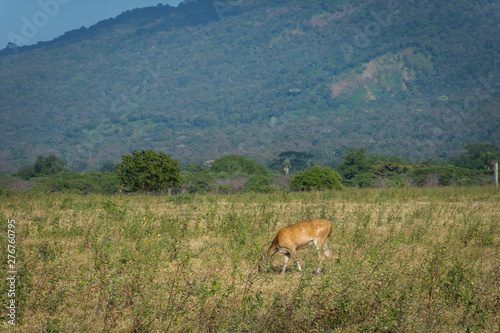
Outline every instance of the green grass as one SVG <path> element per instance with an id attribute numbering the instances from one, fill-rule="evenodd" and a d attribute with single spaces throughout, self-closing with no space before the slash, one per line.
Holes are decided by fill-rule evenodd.
<path id="1" fill-rule="evenodd" d="M 15 332 L 67 332 L 90 331 L 136 332 L 159 331 L 268 331 L 276 332 L 445 331 L 497 332 L 500 328 L 500 194 L 488 186 L 455 188 L 397 188 L 304 193 L 280 192 L 267 194 L 241 193 L 229 195 L 185 195 L 178 197 L 135 195 L 81 195 L 73 193 L 40 195 L 35 193 L 11 194 L 0 198 L 0 216 L 5 236 L 7 219 L 16 219 L 16 231 L 18 326 L 11 330 L 3 316 L 0 327 Z M 331 219 L 335 230 L 328 244 L 335 259 L 325 263 L 321 275 L 312 274 L 318 263 L 315 251 L 310 249 L 299 252 L 299 259 L 305 270 L 301 274 L 292 263 L 283 278 L 279 273 L 284 260 L 281 255 L 275 256 L 268 271 L 258 275 L 257 264 L 280 227 L 311 218 Z M 2 279 L 0 297 L 4 305 L 7 301 L 7 281 Z M 0 257 L 4 266 L 7 261 L 6 236 Z"/>

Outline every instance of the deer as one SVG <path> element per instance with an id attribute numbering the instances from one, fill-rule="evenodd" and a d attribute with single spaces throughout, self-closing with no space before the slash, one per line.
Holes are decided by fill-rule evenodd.
<path id="1" fill-rule="evenodd" d="M 285 253 L 285 261 L 282 271 L 282 275 L 284 276 L 287 264 L 290 258 L 296 261 L 299 271 L 302 271 L 299 261 L 297 259 L 297 251 L 307 248 L 314 244 L 318 251 L 319 255 L 319 266 L 316 272 L 320 273 L 321 263 L 324 256 L 328 257 L 331 261 L 331 254 L 327 246 L 327 241 L 332 232 L 332 222 L 322 219 L 313 219 L 306 221 L 300 222 L 283 228 L 279 230 L 267 252 L 267 258 L 271 259 L 277 252 Z M 259 272 L 263 272 L 262 264 L 259 267 Z M 266 260 L 266 254 L 262 258 L 262 263 Z"/>

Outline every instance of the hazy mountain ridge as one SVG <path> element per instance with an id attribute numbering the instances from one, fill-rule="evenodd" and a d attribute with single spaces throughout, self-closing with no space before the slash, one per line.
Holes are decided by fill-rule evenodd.
<path id="1" fill-rule="evenodd" d="M 162 6 L 128 12 L 80 33 L 74 32 L 54 43 L 0 58 L 1 148 L 0 170 L 13 170 L 34 160 L 38 154 L 56 154 L 80 170 L 96 169 L 106 160 L 117 161 L 121 155 L 136 149 L 162 150 L 183 162 L 214 159 L 230 153 L 237 153 L 269 161 L 279 152 L 287 150 L 311 151 L 324 162 L 347 147 L 364 147 L 376 153 L 399 154 L 414 158 L 445 156 L 472 142 L 500 143 L 499 124 L 500 76 L 497 68 L 499 53 L 498 5 L 489 1 L 448 3 L 444 2 L 360 1 L 276 1 L 271 4 L 259 1 L 236 1 L 224 3 L 200 0 L 174 8 Z"/>

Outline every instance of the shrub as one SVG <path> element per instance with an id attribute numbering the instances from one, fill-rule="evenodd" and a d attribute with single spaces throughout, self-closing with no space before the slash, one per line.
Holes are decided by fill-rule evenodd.
<path id="1" fill-rule="evenodd" d="M 370 157 L 367 153 L 365 149 L 351 148 L 347 150 L 347 154 L 343 158 L 343 162 L 335 169 L 346 179 L 350 179 L 354 178 L 357 174 L 365 172 L 369 170 L 371 166 Z"/>
<path id="2" fill-rule="evenodd" d="M 430 187 L 439 186 L 462 185 L 472 185 L 477 182 L 479 182 L 478 176 L 474 170 L 465 169 L 456 167 L 434 166 L 429 167 L 417 167 L 410 170 L 409 174 L 416 186 L 425 186 Z"/>
<path id="3" fill-rule="evenodd" d="M 273 192 L 277 190 L 277 188 L 271 184 L 272 179 L 269 177 L 262 175 L 252 175 L 249 180 L 245 183 L 244 188 L 245 191 L 252 191 L 257 192 L 268 193 Z"/>
<path id="4" fill-rule="evenodd" d="M 59 159 L 53 155 L 47 157 L 40 155 L 37 159 L 34 165 L 23 168 L 14 175 L 23 179 L 28 180 L 35 177 L 42 176 L 47 176 L 57 174 L 66 170 L 66 162 Z"/>
<path id="5" fill-rule="evenodd" d="M 353 178 L 349 179 L 343 179 L 342 182 L 344 185 L 349 186 L 363 188 L 370 188 L 374 187 L 374 182 L 375 178 L 376 178 L 374 174 L 367 172 L 363 172 L 355 175 Z"/>
<path id="6" fill-rule="evenodd" d="M 135 151 L 130 155 L 123 155 L 122 163 L 115 166 L 121 183 L 132 191 L 161 191 L 170 188 L 175 188 L 181 186 L 181 178 L 177 159 L 172 161 L 171 157 L 162 152 L 156 153 L 152 150 L 144 150 L 140 152 Z"/>
<path id="7" fill-rule="evenodd" d="M 405 165 L 401 165 L 397 163 L 392 162 L 388 162 L 383 164 L 377 165 L 371 167 L 370 171 L 375 174 L 375 175 L 384 177 L 397 175 L 405 173 L 410 169 L 410 167 Z"/>
<path id="8" fill-rule="evenodd" d="M 301 191 L 319 190 L 334 189 L 343 189 L 344 187 L 341 182 L 341 178 L 339 174 L 332 169 L 318 166 L 314 166 L 314 167 L 298 173 L 290 182 L 291 188 L 292 190 Z"/>
<path id="9" fill-rule="evenodd" d="M 38 190 L 52 192 L 70 190 L 79 193 L 89 193 L 112 194 L 116 192 L 120 189 L 120 184 L 116 173 L 97 172 L 86 174 L 81 174 L 70 172 L 64 172 L 57 175 L 53 175 L 49 177 L 38 178 L 34 189 Z"/>
<path id="10" fill-rule="evenodd" d="M 0 188 L 0 196 L 3 196 L 8 197 L 14 193 L 14 191 L 10 189 L 5 189 L 1 187 Z"/>
<path id="11" fill-rule="evenodd" d="M 476 143 L 465 146 L 467 152 L 457 156 L 452 157 L 448 160 L 456 167 L 472 169 L 481 170 L 486 169 L 487 165 L 491 166 L 491 162 L 500 158 L 500 148 L 493 144 L 482 144 Z"/>
<path id="12" fill-rule="evenodd" d="M 185 182 L 183 186 L 188 192 L 193 193 L 197 192 L 202 193 L 210 192 L 214 188 L 216 184 L 214 179 L 207 169 L 201 166 L 193 165 L 189 165 L 184 167 L 181 174 Z"/>
<path id="13" fill-rule="evenodd" d="M 213 162 L 211 169 L 214 172 L 220 174 L 224 173 L 231 177 L 242 175 L 267 174 L 267 169 L 256 163 L 254 159 L 245 157 L 240 155 L 229 155 L 218 159 Z"/>

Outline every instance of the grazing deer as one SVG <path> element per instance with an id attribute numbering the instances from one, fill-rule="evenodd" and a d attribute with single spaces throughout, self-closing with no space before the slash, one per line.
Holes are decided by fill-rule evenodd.
<path id="1" fill-rule="evenodd" d="M 297 259 L 297 251 L 308 247 L 314 244 L 318 250 L 319 256 L 319 266 L 316 273 L 319 273 L 323 257 L 322 252 L 331 260 L 331 254 L 327 247 L 327 239 L 331 236 L 332 230 L 332 222 L 322 219 L 312 219 L 312 220 L 301 222 L 282 228 L 275 237 L 267 253 L 267 257 L 270 259 L 278 252 L 285 253 L 285 262 L 283 267 L 282 274 L 284 275 L 287 264 L 290 258 L 296 260 L 299 271 L 301 271 L 301 267 Z M 263 270 L 261 265 L 259 265 L 259 271 L 262 272 Z M 265 254 L 262 258 L 263 263 L 266 257 Z"/>

